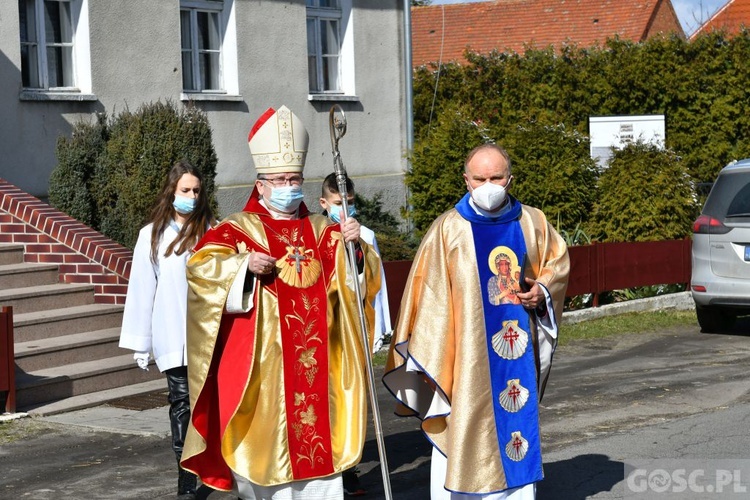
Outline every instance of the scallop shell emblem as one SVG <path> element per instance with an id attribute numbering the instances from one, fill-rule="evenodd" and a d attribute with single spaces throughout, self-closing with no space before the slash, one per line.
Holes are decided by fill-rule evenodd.
<path id="1" fill-rule="evenodd" d="M 528 441 L 522 436 L 520 431 L 511 432 L 511 440 L 506 445 L 505 450 L 508 457 L 515 462 L 521 461 L 526 455 L 528 448 Z"/>
<path id="2" fill-rule="evenodd" d="M 518 327 L 518 320 L 509 320 L 503 322 L 503 328 L 492 337 L 492 347 L 497 354 L 504 359 L 509 360 L 514 360 L 520 358 L 525 352 L 528 342 L 528 333 Z"/>
<path id="3" fill-rule="evenodd" d="M 529 391 L 520 384 L 520 379 L 512 379 L 507 381 L 507 387 L 499 395 L 499 404 L 507 411 L 513 413 L 517 412 L 524 406 L 528 399 L 529 395 Z"/>

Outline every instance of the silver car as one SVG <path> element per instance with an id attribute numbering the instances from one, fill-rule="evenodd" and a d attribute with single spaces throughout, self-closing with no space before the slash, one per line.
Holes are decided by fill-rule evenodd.
<path id="1" fill-rule="evenodd" d="M 730 329 L 738 315 L 750 314 L 750 158 L 731 163 L 722 169 L 711 190 L 701 214 L 693 225 L 692 264 L 691 291 L 696 307 L 697 318 L 703 332 L 716 332 Z"/>

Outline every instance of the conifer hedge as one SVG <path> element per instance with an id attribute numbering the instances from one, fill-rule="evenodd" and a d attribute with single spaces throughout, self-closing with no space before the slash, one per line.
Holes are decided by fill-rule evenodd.
<path id="1" fill-rule="evenodd" d="M 91 226 L 126 247 L 133 248 L 140 228 L 145 224 L 157 195 L 171 166 L 177 161 L 186 160 L 200 170 L 204 177 L 204 186 L 212 205 L 216 209 L 214 194 L 217 158 L 212 142 L 211 130 L 205 113 L 193 107 L 177 109 L 171 102 L 143 104 L 135 113 L 127 110 L 111 117 L 100 116 L 96 124 L 79 123 L 75 127 L 71 138 L 59 138 L 56 151 L 58 163 L 50 178 L 50 204 Z"/>
<path id="2" fill-rule="evenodd" d="M 544 209 L 552 223 L 565 232 L 582 226 L 594 232 L 599 241 L 681 238 L 690 235 L 690 223 L 699 208 L 693 188 L 696 183 L 713 181 L 721 168 L 734 159 L 750 157 L 750 87 L 746 83 L 750 74 L 750 35 L 746 30 L 735 37 L 716 31 L 688 41 L 676 36 L 655 37 L 639 44 L 614 37 L 598 47 L 527 48 L 525 53 L 467 54 L 469 64 L 422 67 L 414 73 L 415 144 L 411 171 L 405 180 L 412 194 L 411 209 L 417 231 L 424 231 L 435 216 L 456 203 L 466 190 L 460 174 L 466 152 L 489 138 L 506 148 L 512 156 L 515 180 L 511 190 L 521 201 Z M 592 116 L 665 114 L 666 120 L 665 148 L 659 154 L 641 145 L 613 157 L 615 171 L 598 171 L 588 157 L 588 120 Z M 630 227 L 614 227 L 636 221 L 644 185 L 623 181 L 637 169 L 654 175 L 661 193 L 649 193 L 651 201 L 659 200 L 658 213 L 642 214 L 647 223 Z M 632 214 L 627 220 L 618 215 Z"/>

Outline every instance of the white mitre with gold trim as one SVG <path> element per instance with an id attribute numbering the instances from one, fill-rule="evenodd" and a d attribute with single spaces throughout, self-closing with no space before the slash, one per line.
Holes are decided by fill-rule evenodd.
<path id="1" fill-rule="evenodd" d="M 277 111 L 270 108 L 263 113 L 252 128 L 248 137 L 248 144 L 258 174 L 264 174 L 286 172 L 303 172 L 309 140 L 309 135 L 299 118 L 285 106 L 281 106 Z"/>

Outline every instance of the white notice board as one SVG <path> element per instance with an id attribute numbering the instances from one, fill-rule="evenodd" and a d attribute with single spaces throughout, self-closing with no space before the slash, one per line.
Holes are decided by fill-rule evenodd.
<path id="1" fill-rule="evenodd" d="M 642 115 L 638 116 L 621 116 L 589 117 L 590 145 L 590 156 L 596 160 L 601 168 L 605 168 L 611 155 L 611 148 L 621 149 L 626 144 L 640 140 L 653 143 L 663 148 L 665 139 L 665 115 Z"/>

